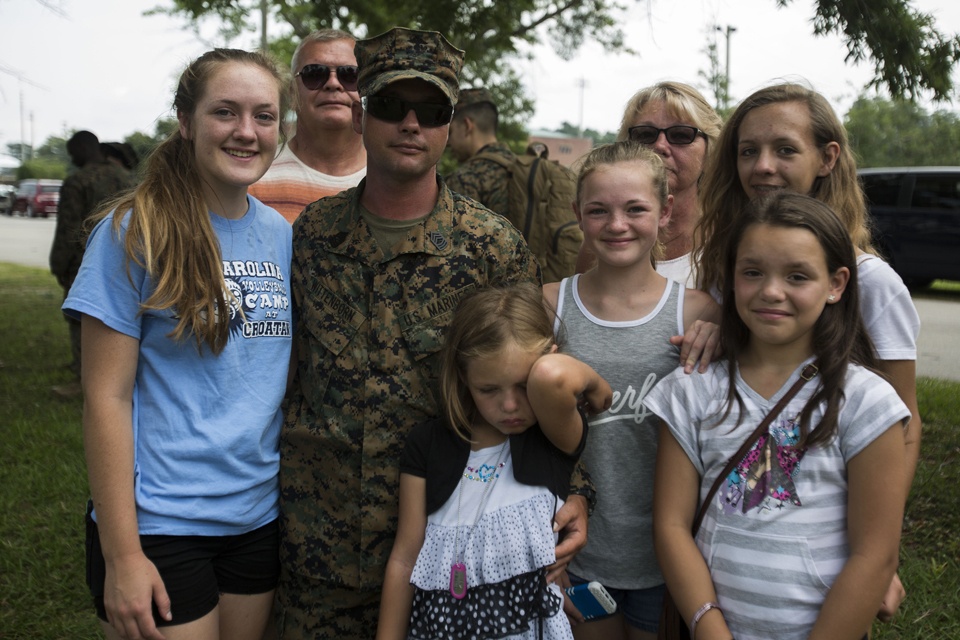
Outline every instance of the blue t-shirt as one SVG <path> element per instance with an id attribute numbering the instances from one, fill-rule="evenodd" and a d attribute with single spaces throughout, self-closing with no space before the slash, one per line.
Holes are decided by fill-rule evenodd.
<path id="1" fill-rule="evenodd" d="M 62 308 L 69 316 L 89 315 L 140 343 L 133 402 L 135 497 L 141 535 L 230 535 L 248 532 L 272 521 L 278 514 L 279 433 L 282 419 L 280 405 L 284 393 L 291 350 L 292 312 L 289 286 L 292 248 L 291 227 L 280 215 L 250 196 L 248 213 L 236 221 L 209 214 L 220 243 L 224 278 L 243 312 L 232 306 L 230 337 L 224 350 L 216 356 L 205 346 L 199 351 L 193 338 L 176 343 L 169 336 L 177 324 L 173 310 L 139 312 L 155 288 L 151 277 L 125 255 L 123 243 L 127 220 L 119 236 L 113 230 L 113 213 L 98 224 L 90 236 L 80 272 Z"/>

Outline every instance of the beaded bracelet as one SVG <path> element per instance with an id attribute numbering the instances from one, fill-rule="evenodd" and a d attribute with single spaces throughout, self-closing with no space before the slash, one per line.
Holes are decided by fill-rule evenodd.
<path id="1" fill-rule="evenodd" d="M 722 611 L 716 602 L 707 602 L 700 607 L 694 615 L 691 621 L 690 628 L 690 636 L 691 640 L 695 640 L 696 636 L 695 635 L 697 625 L 705 614 L 712 609 L 716 609 L 722 613 Z"/>

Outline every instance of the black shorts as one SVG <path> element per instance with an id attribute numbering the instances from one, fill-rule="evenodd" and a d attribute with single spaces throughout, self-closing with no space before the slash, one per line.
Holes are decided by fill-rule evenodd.
<path id="1" fill-rule="evenodd" d="M 245 534 L 222 536 L 174 536 L 154 535 L 140 536 L 141 545 L 145 555 L 157 568 L 171 601 L 172 621 L 166 621 L 160 618 L 155 602 L 153 608 L 155 623 L 159 626 L 184 624 L 201 618 L 216 607 L 221 593 L 247 595 L 266 593 L 275 589 L 279 578 L 279 522 L 275 520 L 268 524 Z M 105 562 L 100 543 L 98 528 L 88 512 L 86 531 L 86 576 L 98 617 L 107 622 L 104 602 Z"/>

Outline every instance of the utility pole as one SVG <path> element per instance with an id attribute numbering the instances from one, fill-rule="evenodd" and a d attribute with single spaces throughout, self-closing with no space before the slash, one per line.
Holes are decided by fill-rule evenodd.
<path id="1" fill-rule="evenodd" d="M 265 55 L 268 51 L 267 23 L 268 9 L 268 0 L 261 0 L 260 4 L 261 18 L 261 44 L 260 49 Z"/>
<path id="2" fill-rule="evenodd" d="M 723 101 L 723 105 L 726 110 L 730 105 L 730 40 L 731 33 L 737 31 L 736 27 L 727 25 L 723 29 L 718 25 L 715 30 L 725 34 L 726 55 L 724 72 L 725 82 Z"/>
<path id="3" fill-rule="evenodd" d="M 22 165 L 25 160 L 32 159 L 33 133 L 34 116 L 32 111 L 30 112 L 31 134 L 31 153 L 29 157 L 25 155 L 25 148 L 27 144 L 26 135 L 25 103 L 23 87 L 24 83 L 43 90 L 49 90 L 44 86 L 30 80 L 16 69 L 7 66 L 0 60 L 0 73 L 4 73 L 12 76 L 18 79 L 20 115 L 20 161 Z"/>
<path id="4" fill-rule="evenodd" d="M 584 125 L 584 96 L 586 84 L 586 78 L 580 77 L 577 82 L 580 94 L 579 117 L 579 122 L 577 134 L 578 137 L 582 137 Z"/>

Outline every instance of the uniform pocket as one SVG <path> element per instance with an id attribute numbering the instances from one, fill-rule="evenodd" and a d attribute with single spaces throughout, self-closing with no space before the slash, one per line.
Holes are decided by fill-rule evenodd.
<path id="1" fill-rule="evenodd" d="M 309 340 L 298 344 L 299 373 L 302 377 L 301 383 L 303 392 L 314 408 L 323 406 L 332 371 L 350 371 L 351 363 L 337 360 L 353 356 L 354 364 L 365 359 L 359 354 L 351 354 L 349 350 L 365 321 L 365 316 L 351 305 L 325 288 L 317 287 L 312 291 L 313 296 L 300 307 L 298 321 L 309 335 Z M 352 367 L 359 375 L 358 367 Z"/>

